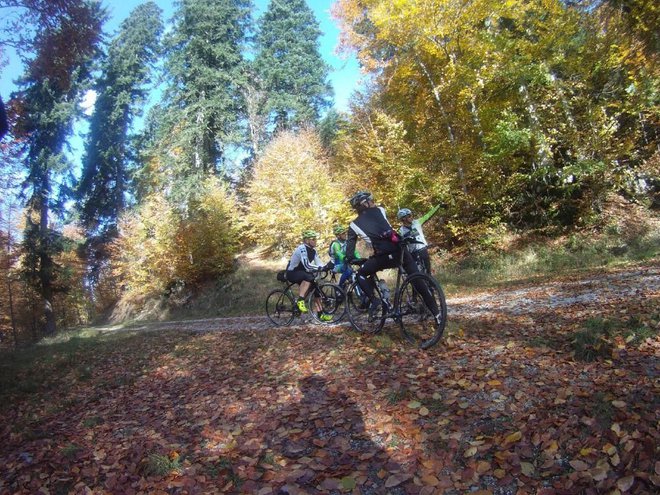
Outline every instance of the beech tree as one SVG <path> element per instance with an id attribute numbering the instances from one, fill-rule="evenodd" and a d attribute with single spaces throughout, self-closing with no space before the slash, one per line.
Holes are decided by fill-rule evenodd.
<path id="1" fill-rule="evenodd" d="M 504 221 L 521 228 L 576 224 L 588 220 L 609 190 L 625 190 L 632 195 L 637 179 L 651 180 L 646 162 L 657 149 L 658 135 L 653 101 L 657 96 L 657 64 L 648 63 L 655 58 L 629 34 L 631 22 L 647 27 L 652 11 L 642 2 L 585 2 L 480 0 L 463 5 L 444 1 L 338 0 L 334 12 L 342 24 L 343 47 L 356 53 L 364 69 L 373 75 L 369 106 L 384 110 L 389 117 L 402 124 L 415 166 L 449 186 L 464 221 L 474 223 Z M 353 136 L 355 149 L 365 136 L 357 114 L 350 134 L 343 137 L 345 143 Z M 617 12 L 613 4 L 630 4 Z"/>
<path id="2" fill-rule="evenodd" d="M 121 280 L 126 297 L 159 294 L 177 284 L 192 285 L 228 273 L 233 267 L 233 258 L 239 246 L 237 207 L 236 199 L 224 183 L 217 178 L 210 177 L 198 184 L 199 192 L 189 206 L 189 211 L 184 214 L 161 194 L 153 194 L 145 198 L 139 206 L 123 215 L 119 227 L 119 235 L 112 245 L 114 276 Z"/>
<path id="3" fill-rule="evenodd" d="M 329 241 L 332 237 L 332 226 L 337 223 L 346 225 L 351 216 L 346 194 L 340 184 L 332 179 L 329 166 L 320 139 L 315 131 L 304 130 L 299 132 L 285 131 L 276 136 L 266 148 L 254 167 L 253 178 L 247 188 L 248 205 L 246 219 L 252 239 L 260 245 L 271 247 L 278 251 L 290 251 L 300 242 L 302 230 L 310 228 L 322 233 L 323 237 Z"/>

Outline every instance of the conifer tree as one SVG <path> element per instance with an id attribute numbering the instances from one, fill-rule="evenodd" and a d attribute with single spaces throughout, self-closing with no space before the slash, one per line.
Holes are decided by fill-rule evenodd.
<path id="1" fill-rule="evenodd" d="M 165 95 L 165 122 L 167 141 L 166 158 L 173 162 L 170 167 L 174 174 L 173 194 L 185 198 L 194 192 L 200 180 L 210 175 L 226 172 L 226 151 L 228 147 L 238 142 L 240 122 L 243 111 L 240 83 L 242 77 L 243 51 L 249 20 L 251 0 L 181 0 L 175 14 L 173 31 L 166 41 L 166 74 L 169 83 Z"/>
<path id="2" fill-rule="evenodd" d="M 125 196 L 128 185 L 128 143 L 130 128 L 133 118 L 138 115 L 147 95 L 145 85 L 149 82 L 151 69 L 158 56 L 160 35 L 163 29 L 160 9 L 154 2 L 148 2 L 137 7 L 121 25 L 119 33 L 110 44 L 107 55 L 102 65 L 102 74 L 96 85 L 97 98 L 90 125 L 90 132 L 83 162 L 83 170 L 77 192 L 80 201 L 81 221 L 90 234 L 116 231 L 116 222 L 125 205 Z"/>
<path id="3" fill-rule="evenodd" d="M 327 80 L 330 69 L 321 56 L 319 50 L 319 39 L 321 32 L 313 13 L 304 0 L 290 0 L 285 2 L 272 0 L 259 23 L 259 31 L 256 38 L 256 48 L 255 67 L 259 72 L 259 78 L 267 95 L 265 110 L 269 117 L 269 123 L 274 125 L 276 130 L 299 128 L 307 124 L 314 124 L 318 121 L 321 111 L 331 104 L 332 90 Z"/>
<path id="4" fill-rule="evenodd" d="M 26 148 L 26 160 L 27 174 L 25 183 L 29 214 L 25 234 L 25 271 L 42 298 L 46 333 L 54 333 L 56 329 L 53 301 L 57 272 L 54 257 L 60 247 L 61 236 L 50 227 L 50 216 L 59 206 L 56 201 L 57 185 L 62 173 L 70 166 L 63 152 L 66 138 L 71 133 L 74 120 L 79 110 L 80 96 L 90 77 L 90 64 L 98 49 L 105 12 L 97 1 L 59 2 L 52 10 L 28 9 L 25 20 L 34 24 L 37 33 L 30 45 L 34 56 L 27 62 L 27 70 L 19 82 L 20 92 L 13 97 L 19 102 L 20 111 L 13 132 L 24 140 Z"/>

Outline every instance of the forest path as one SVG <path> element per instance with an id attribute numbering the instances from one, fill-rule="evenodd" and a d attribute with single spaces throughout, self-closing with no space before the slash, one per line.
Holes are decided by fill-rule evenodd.
<path id="1" fill-rule="evenodd" d="M 577 318 L 587 315 L 598 315 L 607 307 L 616 309 L 617 304 L 622 303 L 629 308 L 631 302 L 658 299 L 660 308 L 660 263 L 650 263 L 600 273 L 596 272 L 560 278 L 556 280 L 518 284 L 514 287 L 503 287 L 447 299 L 449 321 L 462 322 L 475 319 L 504 321 L 509 320 L 517 325 L 535 325 L 555 314 Z M 137 323 L 121 329 L 135 331 L 149 331 L 177 329 L 198 332 L 217 331 L 264 330 L 272 327 L 265 314 L 259 316 L 225 317 L 173 321 Z M 312 323 L 297 320 L 292 327 L 304 327 Z M 117 331 L 117 326 L 102 328 L 102 331 Z"/>

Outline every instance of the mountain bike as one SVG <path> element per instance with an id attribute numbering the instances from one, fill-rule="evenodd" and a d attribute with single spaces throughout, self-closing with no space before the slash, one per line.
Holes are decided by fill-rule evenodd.
<path id="1" fill-rule="evenodd" d="M 433 276 L 431 272 L 427 268 L 427 267 L 423 261 L 420 256 L 420 251 L 416 250 L 414 251 L 410 251 L 413 258 L 419 270 L 419 272 L 424 273 L 430 276 Z M 434 245 L 429 243 L 427 246 L 427 250 L 430 250 Z"/>
<path id="2" fill-rule="evenodd" d="M 365 304 L 364 297 L 359 296 L 360 288 L 357 281 L 351 284 L 346 294 L 348 315 L 353 328 L 360 333 L 373 334 L 380 332 L 388 319 L 394 320 L 399 326 L 403 337 L 423 349 L 427 349 L 437 343 L 442 337 L 447 322 L 447 309 L 445 297 L 440 284 L 432 277 L 424 273 L 406 274 L 402 266 L 405 251 L 410 244 L 417 242 L 412 237 L 405 237 L 401 240 L 402 246 L 394 291 L 394 301 L 392 301 L 387 286 L 379 279 L 377 274 L 372 275 L 375 287 L 374 299 Z M 421 290 L 428 290 L 437 305 L 439 312 L 436 318 L 422 296 Z"/>
<path id="3" fill-rule="evenodd" d="M 315 278 L 305 298 L 305 303 L 313 320 L 318 323 L 325 325 L 336 324 L 344 317 L 346 310 L 344 291 L 338 285 L 320 281 L 327 276 L 327 272 L 320 270 L 315 273 Z M 303 315 L 296 302 L 297 297 L 291 288 L 299 284 L 290 282 L 285 277 L 285 270 L 277 273 L 277 279 L 284 285 L 280 288 L 274 289 L 268 295 L 266 301 L 266 315 L 275 326 L 286 326 L 291 324 L 294 319 Z M 325 321 L 320 318 L 320 314 L 330 315 L 332 319 Z"/>

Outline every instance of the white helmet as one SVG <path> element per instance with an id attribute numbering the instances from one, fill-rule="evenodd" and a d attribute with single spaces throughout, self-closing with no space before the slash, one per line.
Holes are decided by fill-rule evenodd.
<path id="1" fill-rule="evenodd" d="M 407 208 L 403 208 L 399 210 L 397 214 L 398 219 L 400 220 L 405 217 L 412 214 L 411 210 Z"/>

